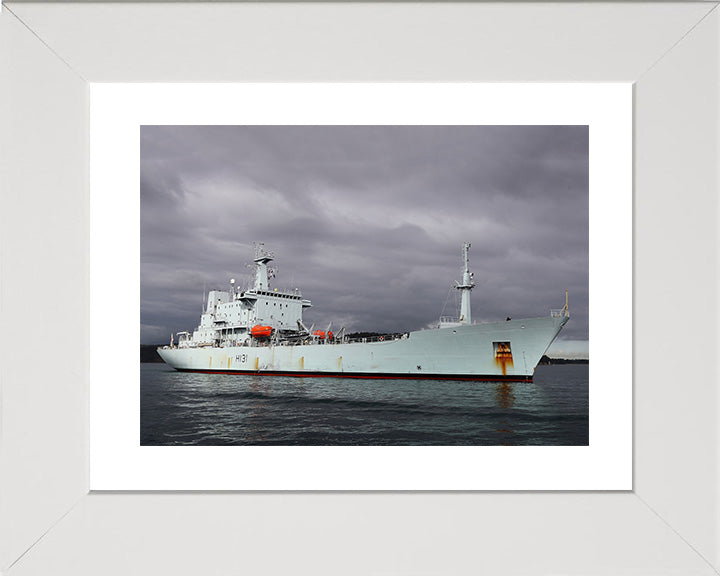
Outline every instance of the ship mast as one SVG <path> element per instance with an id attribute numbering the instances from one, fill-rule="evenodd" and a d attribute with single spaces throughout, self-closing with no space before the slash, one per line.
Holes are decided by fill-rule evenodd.
<path id="1" fill-rule="evenodd" d="M 471 243 L 464 243 L 462 251 L 464 266 L 462 283 L 456 283 L 456 288 L 461 291 L 460 324 L 472 324 L 471 312 L 470 293 L 475 285 L 473 281 L 474 274 L 469 271 L 469 259 L 468 254 Z"/>
<path id="2" fill-rule="evenodd" d="M 255 243 L 255 256 L 254 261 L 256 265 L 256 271 L 254 289 L 257 290 L 267 290 L 269 287 L 267 263 L 274 259 L 274 253 L 264 250 L 264 243 Z"/>

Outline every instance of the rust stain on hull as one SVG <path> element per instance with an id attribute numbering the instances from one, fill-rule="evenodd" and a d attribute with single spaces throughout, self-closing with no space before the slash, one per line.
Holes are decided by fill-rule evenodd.
<path id="1" fill-rule="evenodd" d="M 507 376 L 507 366 L 514 367 L 513 358 L 509 343 L 497 343 L 495 351 L 495 361 L 497 366 L 500 367 L 503 376 Z"/>

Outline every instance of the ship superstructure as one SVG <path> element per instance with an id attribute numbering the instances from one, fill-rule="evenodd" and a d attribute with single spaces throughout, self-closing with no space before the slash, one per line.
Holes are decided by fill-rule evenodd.
<path id="1" fill-rule="evenodd" d="M 274 258 L 274 253 L 265 250 L 263 243 L 257 243 L 255 247 L 254 264 L 255 268 L 254 283 L 246 289 L 235 289 L 235 279 L 231 279 L 229 290 L 209 290 L 200 323 L 191 336 L 188 332 L 180 332 L 178 346 L 182 348 L 195 347 L 224 347 L 250 343 L 261 333 L 263 338 L 274 336 L 276 340 L 298 337 L 305 331 L 302 325 L 302 310 L 311 306 L 311 302 L 303 298 L 299 290 L 280 290 L 270 288 L 269 279 L 273 272 L 269 270 L 268 265 Z M 252 333 L 253 327 L 262 327 L 266 330 L 257 330 L 254 337 Z"/>
<path id="2" fill-rule="evenodd" d="M 302 320 L 303 310 L 312 305 L 297 289 L 285 290 L 270 287 L 270 279 L 274 274 L 267 266 L 275 257 L 261 244 L 255 245 L 254 282 L 245 289 L 237 289 L 232 279 L 229 290 L 213 290 L 209 292 L 199 326 L 193 333 L 179 332 L 177 343 L 171 335 L 171 345 L 157 349 L 163 360 L 178 370 L 231 373 L 261 373 L 297 376 L 333 376 L 367 378 L 421 378 L 489 380 L 531 380 L 536 365 L 569 318 L 566 292 L 565 307 L 539 318 L 476 323 L 472 321 L 470 294 L 475 284 L 469 266 L 470 243 L 465 243 L 462 250 L 463 261 L 462 278 L 455 286 L 460 292 L 460 309 L 458 317 L 441 317 L 437 327 L 386 337 L 350 339 L 343 328 L 334 335 L 329 324 L 325 330 L 307 329 Z"/>

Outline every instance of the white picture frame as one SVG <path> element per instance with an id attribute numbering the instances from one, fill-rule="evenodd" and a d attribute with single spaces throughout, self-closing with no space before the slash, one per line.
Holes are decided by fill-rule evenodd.
<path id="1" fill-rule="evenodd" d="M 0 569 L 7 574 L 207 572 L 437 574 L 481 571 L 496 574 L 715 574 L 720 564 L 718 459 L 720 442 L 714 422 L 719 406 L 716 376 L 717 224 L 718 46 L 720 19 L 715 2 L 603 4 L 316 5 L 8 4 L 0 16 L 1 79 L 11 90 L 2 92 L 2 285 L 2 508 L 0 528 Z M 453 81 L 631 81 L 635 83 L 635 286 L 634 491 L 614 493 L 280 493 L 160 494 L 88 493 L 87 448 L 88 237 L 87 122 L 88 82 L 189 81 Z M 690 325 L 692 341 L 664 337 L 670 328 Z M 687 347 L 703 362 L 687 360 Z"/>
<path id="2" fill-rule="evenodd" d="M 632 243 L 632 88 L 630 84 L 401 84 L 264 84 L 104 84 L 91 86 L 91 206 L 90 367 L 91 424 L 90 490 L 627 490 L 632 488 L 632 300 L 624 295 L 632 293 L 632 257 L 624 247 Z M 135 351 L 140 345 L 137 315 L 140 280 L 137 258 L 140 237 L 140 126 L 156 124 L 167 125 L 194 124 L 207 125 L 287 124 L 313 125 L 527 125 L 531 124 L 588 126 L 590 157 L 589 199 L 590 283 L 591 347 L 594 361 L 589 367 L 591 405 L 588 416 L 590 443 L 585 446 L 517 446 L 510 450 L 495 446 L 441 447 L 429 446 L 255 446 L 251 447 L 191 446 L 140 446 L 140 366 Z M 113 302 L 115 344 L 107 346 L 107 302 Z M 110 375 L 106 367 L 113 364 L 121 357 Z"/>

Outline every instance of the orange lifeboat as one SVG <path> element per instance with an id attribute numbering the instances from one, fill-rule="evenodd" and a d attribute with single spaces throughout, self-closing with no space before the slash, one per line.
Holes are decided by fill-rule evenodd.
<path id="1" fill-rule="evenodd" d="M 251 330 L 251 335 L 256 338 L 268 338 L 272 333 L 273 329 L 271 326 L 255 325 Z"/>

